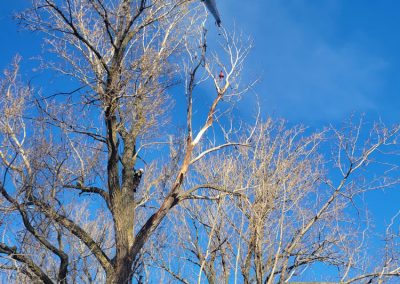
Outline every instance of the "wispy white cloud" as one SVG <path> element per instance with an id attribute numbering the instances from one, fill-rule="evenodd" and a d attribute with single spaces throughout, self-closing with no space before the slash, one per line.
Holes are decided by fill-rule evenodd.
<path id="1" fill-rule="evenodd" d="M 384 83 L 383 72 L 388 64 L 385 60 L 369 52 L 368 47 L 351 38 L 341 38 L 337 30 L 336 18 L 341 8 L 337 1 L 325 1 L 317 7 L 313 6 L 307 1 L 248 0 L 244 6 L 242 1 L 229 1 L 229 5 L 221 0 L 223 17 L 230 19 L 237 17 L 236 23 L 243 23 L 243 29 L 249 31 L 255 39 L 256 47 L 249 61 L 248 72 L 252 77 L 256 73 L 262 74 L 262 80 L 257 90 L 262 100 L 264 110 L 295 120 L 308 121 L 342 119 L 353 111 L 362 112 L 374 111 L 378 103 L 380 89 Z M 307 20 L 307 16 L 313 17 Z"/>

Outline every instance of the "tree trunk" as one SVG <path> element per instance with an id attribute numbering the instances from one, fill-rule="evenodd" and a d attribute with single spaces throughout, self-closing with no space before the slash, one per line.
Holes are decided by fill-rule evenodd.
<path id="1" fill-rule="evenodd" d="M 134 191 L 137 188 L 132 188 L 134 181 L 133 179 L 129 182 L 123 184 L 122 191 L 114 192 L 113 205 L 113 212 L 115 235 L 115 240 L 116 254 L 113 260 L 114 274 L 110 278 L 109 283 L 121 284 L 126 283 L 131 283 L 133 275 L 132 268 L 133 263 L 136 256 L 132 256 L 131 251 L 134 241 L 135 204 L 134 201 Z"/>

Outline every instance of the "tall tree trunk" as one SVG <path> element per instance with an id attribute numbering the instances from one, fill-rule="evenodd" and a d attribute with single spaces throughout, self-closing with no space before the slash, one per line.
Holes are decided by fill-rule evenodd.
<path id="1" fill-rule="evenodd" d="M 131 195 L 125 192 L 120 192 L 115 199 L 115 206 L 114 215 L 116 244 L 116 254 L 114 260 L 114 268 L 115 272 L 114 283 L 131 283 L 132 277 L 132 266 L 134 259 L 130 253 L 131 248 L 133 244 L 134 212 L 134 203 L 132 202 Z"/>

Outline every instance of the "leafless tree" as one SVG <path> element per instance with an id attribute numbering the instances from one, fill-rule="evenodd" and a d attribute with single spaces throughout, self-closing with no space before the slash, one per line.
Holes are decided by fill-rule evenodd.
<path id="1" fill-rule="evenodd" d="M 172 208 L 187 197 L 182 187 L 191 165 L 213 151 L 235 144 L 227 142 L 215 147 L 199 150 L 200 142 L 220 114 L 218 106 L 224 97 L 228 99 L 240 95 L 235 84 L 250 46 L 239 46 L 238 37 L 231 40 L 226 32 L 222 37 L 230 42 L 222 47 L 228 56 L 223 63 L 216 54 L 209 55 L 204 26 L 204 9 L 202 4 L 183 0 L 128 1 L 72 0 L 63 1 L 35 0 L 32 8 L 18 17 L 27 29 L 44 33 L 47 50 L 54 53 L 57 58 L 53 60 L 43 59 L 43 66 L 72 78 L 73 91 L 44 96 L 19 84 L 17 61 L 2 82 L 2 94 L 1 110 L 4 115 L 0 125 L 2 144 L 0 149 L 3 179 L 0 189 L 3 197 L 4 239 L 1 245 L 3 268 L 16 272 L 9 275 L 19 281 L 39 281 L 47 283 L 86 282 L 129 283 L 135 277 L 143 283 L 145 245 Z M 167 91 L 182 78 L 186 77 L 184 96 L 180 100 L 186 100 L 186 129 L 180 133 L 168 124 L 172 100 Z M 215 87 L 210 92 L 211 103 L 202 124 L 193 126 L 194 91 L 197 84 L 202 80 L 211 82 Z M 216 68 L 223 70 L 224 78 L 217 77 Z"/>
<path id="2" fill-rule="evenodd" d="M 397 222 L 398 214 L 391 220 L 385 235 L 379 237 L 385 244 L 379 253 L 376 248 L 372 254 L 367 239 L 375 233 L 369 225 L 372 221 L 362 206 L 361 197 L 371 191 L 398 185 L 398 165 L 388 163 L 390 155 L 396 153 L 396 140 L 400 127 L 388 129 L 381 125 L 374 125 L 368 138 L 360 139 L 361 125 L 352 125 L 339 131 L 332 128 L 313 134 L 306 134 L 304 127 L 287 128 L 284 123 L 270 120 L 254 127 L 239 141 L 248 147 L 240 147 L 236 153 L 228 149 L 201 161 L 196 166 L 195 182 L 188 184 L 187 192 L 193 192 L 177 211 L 171 226 L 176 228 L 169 241 L 171 249 L 164 259 L 154 260 L 155 266 L 165 270 L 174 278 L 183 283 L 201 283 L 201 276 L 205 277 L 209 283 L 284 283 L 316 264 L 337 267 L 337 274 L 330 279 L 344 283 L 362 283 L 385 282 L 400 276 L 400 265 L 398 255 L 398 233 L 393 227 Z M 173 261 L 181 261 L 181 266 L 171 264 L 171 250 L 174 255 Z M 327 151 L 329 145 L 332 151 Z"/>
<path id="3" fill-rule="evenodd" d="M 62 92 L 52 94 L 23 84 L 18 72 L 20 58 L 16 58 L 10 69 L 5 72 L 0 84 L 0 127 L 1 197 L 0 218 L 3 238 L 0 243 L 1 268 L 7 281 L 21 283 L 145 283 L 154 280 L 153 271 L 163 272 L 163 282 L 178 281 L 185 283 L 240 283 L 282 283 L 316 262 L 339 266 L 342 282 L 369 281 L 400 275 L 396 245 L 398 233 L 395 228 L 395 216 L 386 232 L 382 262 L 372 266 L 363 254 L 363 226 L 351 226 L 352 216 L 348 210 L 357 209 L 356 198 L 368 190 L 389 186 L 398 181 L 389 179 L 391 172 L 367 179 L 365 167 L 372 165 L 372 157 L 384 149 L 392 151 L 399 128 L 388 129 L 378 124 L 360 149 L 360 127 L 352 127 L 350 132 L 329 130 L 306 136 L 302 127 L 287 128 L 282 124 L 257 118 L 255 126 L 247 126 L 231 116 L 231 110 L 253 83 L 242 85 L 241 71 L 252 44 L 244 35 L 219 29 L 218 43 L 207 41 L 203 6 L 199 1 L 179 0 L 64 0 L 33 0 L 32 8 L 20 14 L 19 19 L 24 28 L 44 34 L 46 51 L 54 55 L 42 58 L 42 68 L 62 75 Z M 324 141 L 337 141 L 334 160 L 325 159 L 320 146 Z M 330 178 L 330 164 L 340 170 L 341 177 Z M 176 86 L 183 86 L 180 91 L 169 91 Z"/>

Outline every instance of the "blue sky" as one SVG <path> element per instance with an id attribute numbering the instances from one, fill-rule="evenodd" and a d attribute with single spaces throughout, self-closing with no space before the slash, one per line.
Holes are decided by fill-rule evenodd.
<path id="1" fill-rule="evenodd" d="M 238 27 L 251 35 L 255 41 L 255 47 L 248 62 L 249 73 L 253 76 L 261 75 L 261 81 L 256 90 L 262 101 L 263 110 L 294 122 L 301 122 L 313 125 L 323 123 L 341 121 L 354 112 L 367 114 L 374 119 L 381 117 L 389 123 L 399 121 L 400 95 L 399 65 L 400 61 L 400 38 L 398 37 L 400 1 L 334 0 L 284 0 L 248 0 L 244 6 L 242 1 L 225 1 L 218 1 L 224 22 L 229 26 L 233 20 Z"/>
<path id="2" fill-rule="evenodd" d="M 254 88 L 261 102 L 263 112 L 287 119 L 294 123 L 303 123 L 314 126 L 338 122 L 347 118 L 353 113 L 365 113 L 372 120 L 380 118 L 389 124 L 400 121 L 400 81 L 399 77 L 400 53 L 400 37 L 398 37 L 400 1 L 344 0 L 247 0 L 245 5 L 240 1 L 218 0 L 218 4 L 224 25 L 228 30 L 234 26 L 254 38 L 255 47 L 248 60 L 245 75 L 248 79 L 261 78 L 260 83 Z M 17 52 L 24 57 L 25 75 L 28 77 L 37 62 L 27 60 L 41 52 L 41 42 L 37 34 L 20 31 L 12 17 L 12 13 L 29 4 L 28 0 L 3 0 L 0 12 L 0 23 L 2 27 L 0 31 L 0 70 L 6 67 Z M 254 95 L 250 94 L 242 104 L 254 102 Z M 252 109 L 246 107 L 241 111 L 246 114 L 245 109 Z M 213 27 L 211 19 L 208 24 Z"/>

